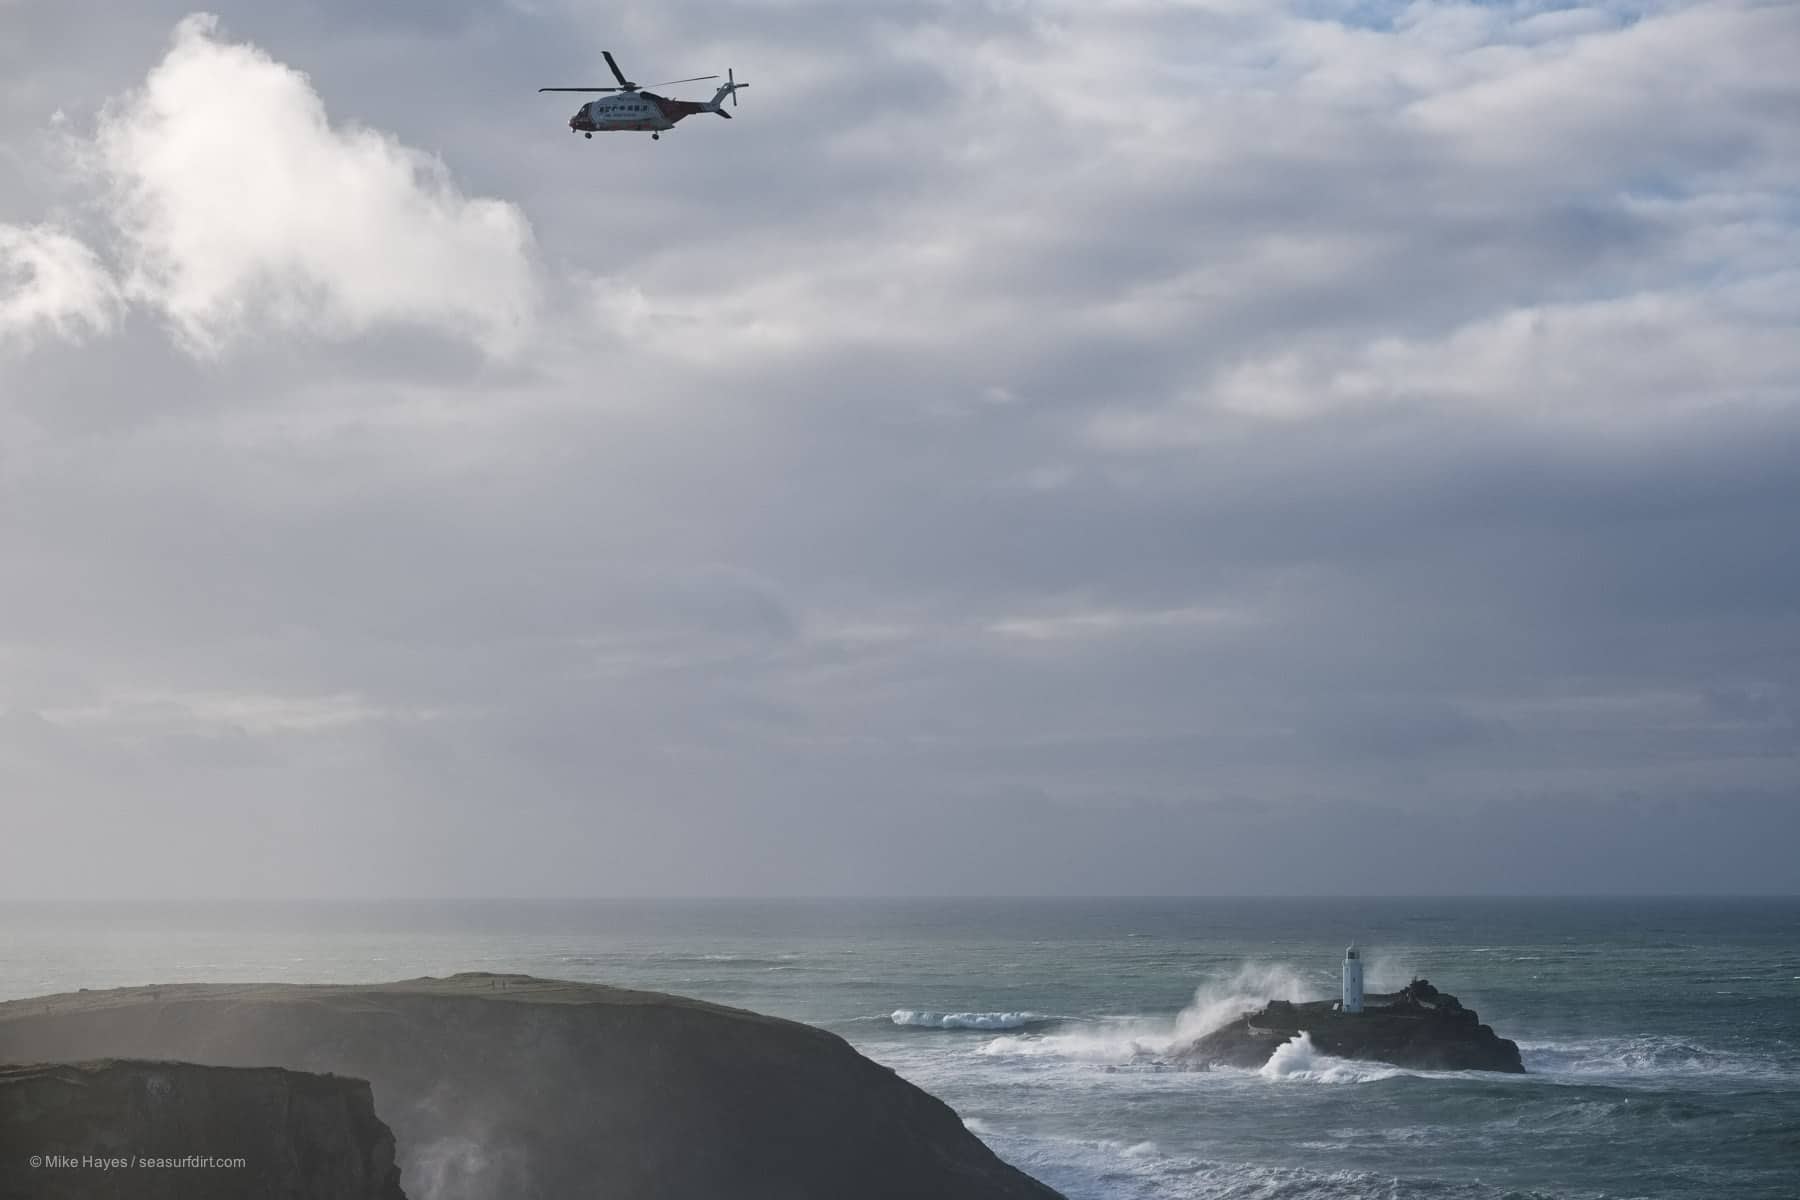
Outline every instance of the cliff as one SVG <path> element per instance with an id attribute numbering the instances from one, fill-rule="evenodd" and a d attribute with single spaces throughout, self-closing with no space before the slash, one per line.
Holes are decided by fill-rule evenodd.
<path id="1" fill-rule="evenodd" d="M 269 1068 L 223 1068 L 171 1062 L 101 1061 L 0 1067 L 0 1196 L 49 1200 L 237 1200 L 248 1195 L 276 1200 L 403 1200 L 391 1132 L 376 1116 L 366 1081 Z"/>
<path id="2" fill-rule="evenodd" d="M 1524 1072 L 1517 1043 L 1499 1036 L 1452 995 L 1440 991 L 1426 981 L 1418 979 L 1398 993 L 1369 996 L 1363 1013 L 1343 1014 L 1335 1001 L 1296 1003 L 1277 1001 L 1207 1034 L 1176 1053 L 1176 1059 L 1189 1066 L 1223 1065 L 1250 1068 L 1263 1066 L 1278 1047 L 1304 1031 L 1318 1051 L 1341 1058 L 1379 1061 L 1413 1069 Z"/>
<path id="3" fill-rule="evenodd" d="M 366 986 L 186 985 L 76 993 L 0 1004 L 0 1063 L 113 1056 L 172 1058 L 220 1065 L 272 1065 L 368 1078 L 377 1110 L 394 1130 L 403 1177 L 414 1200 L 526 1200 L 577 1195 L 746 1200 L 934 1197 L 940 1200 L 1055 1200 L 1056 1193 L 1003 1162 L 965 1128 L 950 1107 L 865 1058 L 834 1034 L 792 1022 L 668 995 L 524 977 L 477 974 Z"/>

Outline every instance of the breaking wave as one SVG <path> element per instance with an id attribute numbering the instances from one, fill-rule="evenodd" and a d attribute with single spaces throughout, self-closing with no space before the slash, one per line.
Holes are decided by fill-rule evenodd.
<path id="1" fill-rule="evenodd" d="M 1158 1021 L 1146 1018 L 1104 1018 L 1084 1022 L 1077 1028 L 1044 1033 L 1018 1033 L 996 1037 L 981 1046 L 977 1053 L 990 1058 L 1057 1059 L 1107 1066 L 1156 1065 L 1166 1056 L 1174 1043 L 1167 1020 Z"/>
<path id="2" fill-rule="evenodd" d="M 1257 1073 L 1264 1079 L 1274 1081 L 1303 1081 L 1325 1083 L 1366 1083 L 1410 1073 L 1399 1068 L 1377 1063 L 1354 1061 L 1330 1056 L 1317 1050 L 1308 1033 L 1302 1032 L 1299 1036 L 1279 1046 Z"/>
<path id="3" fill-rule="evenodd" d="M 1250 964 L 1241 965 L 1232 976 L 1199 986 L 1188 1004 L 1174 1016 L 1117 1016 L 1083 1019 L 1077 1028 L 1038 1032 L 1023 1031 L 995 1038 L 979 1049 L 983 1056 L 1066 1060 L 1120 1067 L 1160 1067 L 1177 1050 L 1248 1012 L 1260 1009 L 1273 998 L 1299 1002 L 1317 997 L 1321 986 L 1285 964 Z"/>
<path id="4" fill-rule="evenodd" d="M 1022 1029 L 1038 1027 L 1056 1022 L 1058 1018 L 1031 1012 L 952 1012 L 942 1013 L 898 1008 L 889 1017 L 893 1025 L 912 1028 L 947 1030 L 992 1031 Z"/>

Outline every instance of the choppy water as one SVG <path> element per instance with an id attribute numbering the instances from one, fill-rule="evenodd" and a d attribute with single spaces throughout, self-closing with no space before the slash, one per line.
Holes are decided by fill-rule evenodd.
<path id="1" fill-rule="evenodd" d="M 1004 1156 L 1080 1200 L 1139 1198 L 1713 1198 L 1788 1200 L 1800 1195 L 1800 899 L 1762 900 L 1234 900 L 631 902 L 122 907 L 0 906 L 0 997 L 178 979 L 364 981 L 471 970 L 515 971 L 675 991 L 821 1024 L 950 1102 Z M 1529 1077 L 1413 1072 L 1329 1059 L 1292 1044 L 1261 1072 L 1167 1070 L 1168 1046 L 1266 997 L 1334 995 L 1343 945 L 1353 938 L 1366 947 L 1372 991 L 1425 974 L 1523 1046 Z"/>

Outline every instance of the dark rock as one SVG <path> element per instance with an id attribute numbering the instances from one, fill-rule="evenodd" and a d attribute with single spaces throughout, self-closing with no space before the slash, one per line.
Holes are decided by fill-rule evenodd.
<path id="1" fill-rule="evenodd" d="M 1249 1068 L 1262 1067 L 1278 1047 L 1305 1032 L 1318 1051 L 1335 1057 L 1379 1061 L 1407 1068 L 1431 1070 L 1478 1070 L 1511 1073 L 1524 1073 L 1518 1044 L 1497 1035 L 1455 997 L 1417 979 L 1400 993 L 1367 995 L 1363 1013 L 1344 1014 L 1335 1000 L 1295 1004 L 1277 1000 L 1205 1035 L 1175 1053 L 1175 1058 L 1189 1068 L 1222 1065 Z"/>
<path id="2" fill-rule="evenodd" d="M 37 1200 L 232 1200 L 251 1196 L 273 1200 L 403 1200 L 392 1132 L 375 1116 L 369 1085 L 361 1080 L 271 1068 L 227 1068 L 174 1062 L 104 1061 L 0 1067 L 0 1197 L 31 1197 Z"/>
<path id="3" fill-rule="evenodd" d="M 105 1056 L 164 1057 L 219 1064 L 274 1065 L 366 1077 L 373 1086 L 376 1109 L 393 1128 L 406 1187 L 428 1200 L 528 1200 L 574 1196 L 759 1200 L 903 1200 L 1055 1200 L 1056 1193 L 1001 1161 L 940 1101 L 859 1054 L 838 1036 L 809 1026 L 668 995 L 518 976 L 463 975 L 371 986 L 181 985 L 76 994 L 0 1004 L 0 1062 Z"/>

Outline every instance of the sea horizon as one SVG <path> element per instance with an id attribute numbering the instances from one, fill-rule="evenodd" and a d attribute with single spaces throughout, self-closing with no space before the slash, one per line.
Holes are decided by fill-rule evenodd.
<path id="1" fill-rule="evenodd" d="M 1787 1200 L 1789 1131 L 1800 1128 L 1800 896 L 1544 897 L 638 897 L 439 899 L 0 903 L 0 1000 L 122 986 L 199 982 L 368 984 L 472 972 L 530 975 L 667 992 L 800 1021 L 829 1031 L 948 1103 L 1002 1157 L 1077 1200 L 1402 1197 L 1707 1200 L 1724 1190 L 1743 1200 Z M 1331 1058 L 1300 1041 L 1257 1070 L 1185 1070 L 1180 1047 L 1208 1028 L 1270 1000 L 1334 997 L 1346 943 L 1365 949 L 1372 994 L 1424 975 L 1521 1048 L 1526 1075 L 1420 1070 Z"/>

